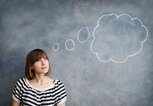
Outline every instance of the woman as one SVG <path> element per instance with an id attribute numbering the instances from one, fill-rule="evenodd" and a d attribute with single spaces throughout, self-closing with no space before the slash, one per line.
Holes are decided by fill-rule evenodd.
<path id="1" fill-rule="evenodd" d="M 51 74 L 51 69 L 48 56 L 43 50 L 39 49 L 35 49 L 28 53 L 26 60 L 25 73 L 26 78 L 22 78 L 17 81 L 15 86 L 13 90 L 13 93 L 12 98 L 13 96 L 12 106 L 65 106 L 66 97 L 67 97 L 64 85 L 60 80 L 54 80 L 49 78 L 50 72 Z"/>

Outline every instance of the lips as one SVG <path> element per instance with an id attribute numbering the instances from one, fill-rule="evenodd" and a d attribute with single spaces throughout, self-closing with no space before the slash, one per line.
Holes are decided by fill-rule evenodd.
<path id="1" fill-rule="evenodd" d="M 48 67 L 43 67 L 40 69 L 46 69 Z"/>

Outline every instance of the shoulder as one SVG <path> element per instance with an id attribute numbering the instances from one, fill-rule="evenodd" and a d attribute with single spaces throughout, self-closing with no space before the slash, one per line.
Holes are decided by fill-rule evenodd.
<path id="1" fill-rule="evenodd" d="M 18 83 L 25 82 L 26 78 L 22 77 L 24 78 L 20 78 L 15 82 Z"/>
<path id="2" fill-rule="evenodd" d="M 55 81 L 54 79 L 54 83 L 55 87 L 65 88 L 64 83 L 60 80 L 56 79 Z"/>
<path id="3" fill-rule="evenodd" d="M 22 92 L 25 86 L 25 78 L 21 78 L 17 80 L 13 90 L 13 94 L 16 95 L 16 94 L 20 95 Z"/>
<path id="4" fill-rule="evenodd" d="M 64 84 L 61 80 L 55 80 L 55 94 L 57 94 L 57 103 L 60 104 L 64 103 L 66 101 L 67 97 L 66 90 Z"/>
<path id="5" fill-rule="evenodd" d="M 54 83 L 59 85 L 61 84 L 64 84 L 61 80 L 56 79 L 55 78 Z"/>
<path id="6" fill-rule="evenodd" d="M 21 78 L 17 80 L 15 85 L 17 86 L 21 86 L 25 85 L 26 79 L 27 78 Z"/>

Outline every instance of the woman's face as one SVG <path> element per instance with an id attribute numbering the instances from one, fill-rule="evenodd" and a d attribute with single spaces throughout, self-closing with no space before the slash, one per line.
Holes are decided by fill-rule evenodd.
<path id="1" fill-rule="evenodd" d="M 49 62 L 47 58 L 45 57 L 43 57 L 39 59 L 32 65 L 32 69 L 34 69 L 35 74 L 43 74 L 44 75 L 48 72 L 49 68 Z"/>

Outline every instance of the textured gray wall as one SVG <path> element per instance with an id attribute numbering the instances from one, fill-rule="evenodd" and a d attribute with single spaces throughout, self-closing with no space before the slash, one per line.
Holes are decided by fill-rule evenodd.
<path id="1" fill-rule="evenodd" d="M 153 106 L 153 6 L 153 0 L 85 0 L 87 1 L 79 0 L 24 0 L 1 0 L 0 3 L 0 106 L 9 106 L 11 101 L 12 89 L 17 79 L 24 76 L 24 69 L 26 54 L 31 50 L 35 48 L 42 48 L 48 52 L 52 64 L 52 78 L 62 80 L 65 84 L 68 96 L 67 103 L 68 106 Z"/>

